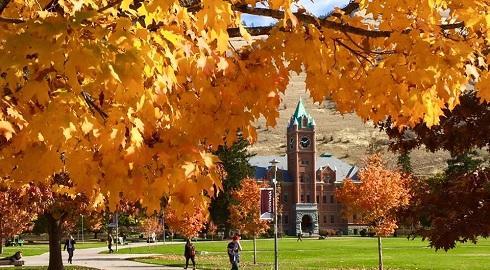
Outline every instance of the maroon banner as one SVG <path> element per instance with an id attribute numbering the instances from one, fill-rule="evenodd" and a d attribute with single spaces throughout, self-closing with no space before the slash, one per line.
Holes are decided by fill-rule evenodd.
<path id="1" fill-rule="evenodd" d="M 273 211 L 274 207 L 273 202 L 274 204 L 273 197 L 273 189 L 271 188 L 261 188 L 260 191 L 260 219 L 267 220 L 272 220 L 273 218 Z"/>

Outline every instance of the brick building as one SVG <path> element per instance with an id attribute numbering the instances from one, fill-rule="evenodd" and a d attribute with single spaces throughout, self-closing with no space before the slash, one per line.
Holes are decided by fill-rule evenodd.
<path id="1" fill-rule="evenodd" d="M 275 158 L 278 162 L 276 175 L 280 192 L 280 204 L 282 209 L 278 214 L 279 230 L 286 234 L 295 235 L 299 232 L 318 234 L 320 230 L 331 229 L 345 233 L 356 234 L 364 227 L 357 223 L 357 216 L 353 215 L 347 219 L 342 216 L 342 205 L 336 201 L 335 191 L 346 177 L 358 181 L 357 174 L 358 168 L 348 164 L 328 154 L 316 155 L 315 121 L 306 111 L 300 99 L 287 128 L 287 152 L 285 156 L 255 156 L 250 159 L 250 163 L 255 169 L 255 178 L 264 181 L 270 181 L 273 177 L 273 169 L 270 163 Z"/>

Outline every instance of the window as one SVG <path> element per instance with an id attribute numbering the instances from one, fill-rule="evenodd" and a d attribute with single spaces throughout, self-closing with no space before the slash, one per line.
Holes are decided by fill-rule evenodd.
<path id="1" fill-rule="evenodd" d="M 355 214 L 353 214 L 353 221 L 356 222 L 357 222 L 357 215 Z"/>
<path id="2" fill-rule="evenodd" d="M 305 177 L 304 173 L 301 173 L 300 176 L 300 182 L 305 182 Z"/>
<path id="3" fill-rule="evenodd" d="M 334 195 L 330 195 L 330 203 L 334 203 Z"/>
<path id="4" fill-rule="evenodd" d="M 335 222 L 334 217 L 334 215 L 330 215 L 330 223 L 334 223 Z"/>
<path id="5" fill-rule="evenodd" d="M 310 194 L 306 195 L 306 199 L 307 203 L 308 203 L 312 202 L 310 200 L 310 195 L 308 195 Z"/>
<path id="6" fill-rule="evenodd" d="M 289 220 L 288 215 L 284 215 L 284 224 L 288 224 Z"/>
<path id="7" fill-rule="evenodd" d="M 327 201 L 327 196 L 325 195 L 323 195 L 323 203 L 325 203 L 326 205 Z"/>
<path id="8" fill-rule="evenodd" d="M 308 165 L 309 163 L 309 161 L 304 159 L 302 159 L 301 162 L 302 165 Z"/>
<path id="9" fill-rule="evenodd" d="M 304 203 L 304 196 L 305 195 L 301 194 L 301 202 Z"/>
<path id="10" fill-rule="evenodd" d="M 319 203 L 320 202 L 319 195 L 316 195 L 316 203 Z"/>
<path id="11" fill-rule="evenodd" d="M 323 218 L 323 223 L 327 223 L 327 215 L 324 215 Z"/>
<path id="12" fill-rule="evenodd" d="M 283 202 L 286 203 L 288 202 L 288 195 L 286 192 L 283 196 Z"/>

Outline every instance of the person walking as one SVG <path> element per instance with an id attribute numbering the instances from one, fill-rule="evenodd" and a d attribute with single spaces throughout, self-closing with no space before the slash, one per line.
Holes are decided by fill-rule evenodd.
<path id="1" fill-rule="evenodd" d="M 191 243 L 190 239 L 187 239 L 187 241 L 185 247 L 184 255 L 186 260 L 186 265 L 184 269 L 187 269 L 188 267 L 189 261 L 190 259 L 193 265 L 193 269 L 195 269 L 195 253 L 196 255 L 195 246 Z"/>
<path id="2" fill-rule="evenodd" d="M 76 241 L 74 239 L 72 235 L 69 235 L 69 237 L 65 242 L 64 246 L 64 250 L 67 250 L 69 256 L 68 259 L 68 263 L 71 264 L 72 264 L 73 254 L 74 254 L 75 246 Z"/>
<path id="3" fill-rule="evenodd" d="M 112 234 L 110 232 L 108 235 L 107 245 L 108 244 L 109 253 L 113 253 L 114 252 L 112 248 L 113 238 Z"/>
<path id="4" fill-rule="evenodd" d="M 239 253 L 242 249 L 242 248 L 239 241 L 240 237 L 237 235 L 235 235 L 230 243 L 228 244 L 227 249 L 228 254 L 231 266 L 232 266 L 231 270 L 238 270 L 239 268 Z"/>
<path id="5" fill-rule="evenodd" d="M 300 230 L 297 235 L 297 242 L 300 241 L 302 241 L 302 233 Z"/>

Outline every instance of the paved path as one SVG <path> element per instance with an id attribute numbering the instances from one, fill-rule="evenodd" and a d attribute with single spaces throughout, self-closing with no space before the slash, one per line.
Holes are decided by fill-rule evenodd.
<path id="1" fill-rule="evenodd" d="M 129 258 L 153 256 L 157 254 L 99 254 L 99 252 L 108 250 L 105 246 L 101 248 L 77 249 L 75 252 L 73 260 L 73 265 L 83 266 L 106 270 L 119 269 L 124 270 L 128 269 L 149 270 L 163 269 L 167 270 L 174 269 L 181 269 L 183 268 L 169 267 L 165 267 L 156 265 L 141 263 L 129 260 Z M 25 266 L 47 266 L 49 259 L 49 253 L 35 256 L 24 257 L 25 262 Z M 145 243 L 130 243 L 130 244 L 120 248 L 133 248 L 135 247 L 160 245 L 164 243 L 151 244 Z M 63 262 L 66 265 L 68 255 L 66 251 L 62 252 Z M 183 244 L 178 242 L 173 244 Z"/>

